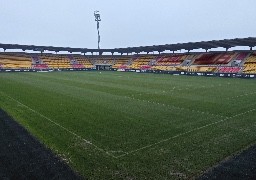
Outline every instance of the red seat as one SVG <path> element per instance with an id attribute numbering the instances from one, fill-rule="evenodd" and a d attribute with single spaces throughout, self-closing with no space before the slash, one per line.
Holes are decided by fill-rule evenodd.
<path id="1" fill-rule="evenodd" d="M 219 73 L 238 73 L 241 69 L 241 67 L 219 67 L 218 70 Z"/>
<path id="2" fill-rule="evenodd" d="M 73 63 L 72 68 L 84 68 L 84 65 L 82 64 L 74 64 Z"/>
<path id="3" fill-rule="evenodd" d="M 36 64 L 32 66 L 34 67 L 32 68 L 37 69 L 48 69 L 48 65 L 46 64 Z"/>

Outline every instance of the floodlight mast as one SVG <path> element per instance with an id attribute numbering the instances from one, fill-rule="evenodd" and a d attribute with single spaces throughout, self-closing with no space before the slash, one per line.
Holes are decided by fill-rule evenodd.
<path id="1" fill-rule="evenodd" d="M 97 11 L 94 11 L 95 20 L 97 23 L 98 38 L 98 49 L 100 49 L 100 36 L 99 27 L 99 23 L 101 20 L 100 16 L 99 11 L 95 10 Z"/>

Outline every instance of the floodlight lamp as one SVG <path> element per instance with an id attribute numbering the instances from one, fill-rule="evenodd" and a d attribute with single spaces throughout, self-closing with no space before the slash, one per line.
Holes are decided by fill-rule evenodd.
<path id="1" fill-rule="evenodd" d="M 95 21 L 101 21 L 99 11 L 94 11 Z"/>

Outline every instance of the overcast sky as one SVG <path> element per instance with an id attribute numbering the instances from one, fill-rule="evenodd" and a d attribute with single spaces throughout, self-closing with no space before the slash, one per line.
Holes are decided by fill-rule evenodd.
<path id="1" fill-rule="evenodd" d="M 100 31 L 101 37 L 101 48 L 112 48 L 167 44 L 193 42 L 207 40 L 217 40 L 235 38 L 256 37 L 256 0 L 0 0 L 0 43 L 55 46 L 70 47 L 93 48 L 97 48 L 97 37 L 96 24 L 93 13 L 95 10 L 99 10 L 101 15 Z"/>

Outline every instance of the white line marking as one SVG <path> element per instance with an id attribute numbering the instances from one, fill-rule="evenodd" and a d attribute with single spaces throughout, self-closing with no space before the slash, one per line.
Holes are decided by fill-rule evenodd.
<path id="1" fill-rule="evenodd" d="M 190 133 L 195 131 L 200 130 L 213 125 L 226 121 L 235 117 L 241 116 L 245 114 L 249 113 L 256 110 L 256 109 L 252 109 L 250 110 L 249 110 L 245 112 L 238 114 L 235 115 L 230 117 L 226 117 L 226 118 L 209 124 L 196 128 L 193 129 L 183 133 L 181 133 L 177 135 L 170 137 L 166 139 L 161 140 L 155 143 L 147 145 L 143 147 L 127 152 L 126 153 L 122 155 L 116 156 L 116 158 L 120 158 L 137 152 L 151 147 L 162 143 L 179 137 Z"/>
<path id="2" fill-rule="evenodd" d="M 175 106 L 173 105 L 165 104 L 163 103 L 162 105 L 165 106 L 170 107 L 168 108 L 173 108 L 181 110 L 185 110 L 187 111 L 194 112 L 202 114 L 205 114 L 213 116 L 220 118 L 225 118 L 227 117 L 218 114 L 214 114 L 209 112 L 200 111 L 198 110 L 190 109 L 182 107 Z M 160 103 L 152 101 L 141 99 L 135 98 L 128 96 L 123 96 L 124 98 L 131 99 L 139 101 L 146 102 L 153 104 L 160 105 L 162 104 L 160 104 Z"/>
<path id="3" fill-rule="evenodd" d="M 94 144 L 88 140 L 87 140 L 83 138 L 77 134 L 66 128 L 58 123 L 57 123 L 51 119 L 47 117 L 35 110 L 24 104 L 8 95 L 7 94 L 0 91 L 3 94 L 10 99 L 16 102 L 22 106 L 26 108 L 31 111 L 47 120 L 52 123 L 66 131 L 76 137 L 82 140 L 86 143 L 92 146 L 96 149 L 114 158 L 118 158 L 117 157 L 113 155 L 109 152 L 108 152 Z"/>
<path id="4" fill-rule="evenodd" d="M 228 100 L 232 99 L 236 99 L 241 97 L 248 96 L 256 94 L 256 91 L 254 92 L 242 94 L 235 96 L 227 98 Z"/>
<path id="5" fill-rule="evenodd" d="M 73 132 L 64 127 L 38 112 L 23 104 L 17 100 L 4 93 L 0 91 L 3 94 L 14 101 L 30 110 L 35 113 L 51 122 L 57 126 L 63 129 L 73 135 L 81 139 L 88 144 L 92 145 L 96 149 L 102 152 L 111 157 L 116 159 L 132 154 L 137 152 L 151 147 L 173 139 L 177 138 L 195 131 L 200 130 L 213 125 L 226 121 L 235 117 L 241 116 L 245 114 L 249 113 L 256 110 L 256 109 L 252 109 L 232 116 L 231 117 L 227 117 L 223 119 L 206 125 L 199 127 L 193 129 L 183 133 L 178 134 L 174 136 L 170 137 L 166 139 L 161 140 L 155 143 L 151 144 L 145 146 L 128 152 L 120 151 L 106 151 L 103 149 L 95 145 L 89 141 L 85 139 Z M 124 154 L 117 156 L 115 156 L 111 153 L 118 153 L 116 152 L 122 153 Z M 131 97 L 126 97 L 129 98 Z"/>

